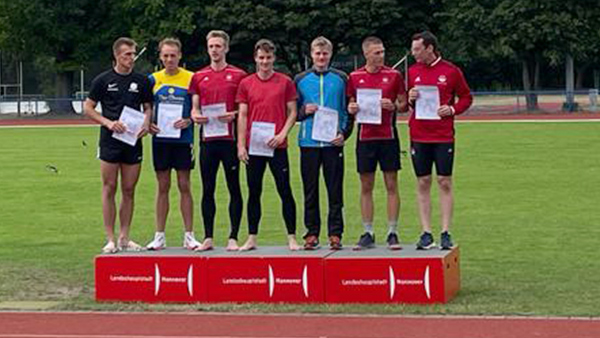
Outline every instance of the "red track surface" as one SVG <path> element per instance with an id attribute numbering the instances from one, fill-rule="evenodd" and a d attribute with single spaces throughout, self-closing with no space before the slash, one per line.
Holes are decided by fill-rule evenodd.
<path id="1" fill-rule="evenodd" d="M 0 338 L 45 338 L 66 337 L 97 338 L 101 337 L 118 338 L 150 337 L 157 338 L 191 337 L 212 338 L 264 338 L 279 337 L 302 338 L 389 338 L 399 337 L 488 338 L 509 337 L 513 338 L 534 337 L 556 338 L 561 337 L 594 338 L 600 337 L 600 319 L 582 319 L 495 317 L 429 317 L 356 315 L 352 316 L 318 315 L 258 315 L 174 313 L 30 313 L 0 312 Z"/>

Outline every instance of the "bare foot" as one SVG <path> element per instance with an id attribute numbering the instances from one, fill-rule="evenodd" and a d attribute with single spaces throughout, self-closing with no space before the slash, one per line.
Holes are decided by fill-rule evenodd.
<path id="1" fill-rule="evenodd" d="M 229 239 L 226 248 L 227 251 L 235 251 L 239 250 L 240 247 L 238 245 L 237 240 L 233 239 Z"/>
<path id="2" fill-rule="evenodd" d="M 246 251 L 253 250 L 257 248 L 257 242 L 256 235 L 249 235 L 248 239 L 247 240 L 243 246 L 238 249 L 240 251 Z"/>
<path id="3" fill-rule="evenodd" d="M 291 251 L 297 251 L 302 249 L 303 248 L 299 245 L 298 244 L 296 240 L 295 235 L 288 235 L 288 246 Z"/>
<path id="4" fill-rule="evenodd" d="M 212 250 L 213 248 L 213 242 L 212 238 L 206 238 L 201 245 L 196 248 L 195 251 L 205 251 Z"/>

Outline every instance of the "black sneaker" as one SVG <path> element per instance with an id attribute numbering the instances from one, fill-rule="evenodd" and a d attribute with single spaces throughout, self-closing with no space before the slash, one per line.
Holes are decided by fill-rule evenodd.
<path id="1" fill-rule="evenodd" d="M 447 231 L 441 233 L 441 249 L 444 250 L 451 250 L 454 246 L 452 241 L 451 236 Z"/>
<path id="2" fill-rule="evenodd" d="M 360 238 L 354 250 L 361 250 L 366 249 L 375 248 L 375 236 L 370 234 L 371 233 L 365 232 Z"/>
<path id="3" fill-rule="evenodd" d="M 393 250 L 400 250 L 401 248 L 399 241 L 399 239 L 397 233 L 389 233 L 387 237 L 387 239 L 388 249 Z"/>
<path id="4" fill-rule="evenodd" d="M 433 237 L 431 233 L 427 232 L 423 232 L 416 246 L 417 250 L 428 250 L 434 248 L 436 245 L 433 239 Z"/>
<path id="5" fill-rule="evenodd" d="M 310 235 L 305 238 L 304 249 L 305 250 L 315 250 L 319 249 L 320 245 L 319 242 L 318 237 L 313 235 Z"/>

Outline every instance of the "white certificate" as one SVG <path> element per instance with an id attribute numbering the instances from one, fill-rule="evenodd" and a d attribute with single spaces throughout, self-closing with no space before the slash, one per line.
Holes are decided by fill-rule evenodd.
<path id="1" fill-rule="evenodd" d="M 126 132 L 120 133 L 113 132 L 112 137 L 134 147 L 138 139 L 138 135 L 142 128 L 145 119 L 145 115 L 139 111 L 126 106 L 125 106 L 120 116 L 119 121 L 126 126 Z"/>
<path id="2" fill-rule="evenodd" d="M 338 126 L 339 116 L 336 110 L 321 106 L 319 106 L 317 111 L 315 112 L 314 119 L 312 126 L 312 139 L 317 141 L 330 142 L 337 137 L 338 131 Z"/>
<path id="3" fill-rule="evenodd" d="M 179 104 L 173 104 L 159 103 L 157 110 L 157 121 L 158 127 L 160 131 L 157 135 L 157 137 L 166 138 L 180 138 L 181 134 L 181 129 L 175 128 L 174 123 L 182 118 L 183 110 L 183 105 Z"/>
<path id="4" fill-rule="evenodd" d="M 220 121 L 218 117 L 226 114 L 226 103 L 218 103 L 220 104 L 207 105 L 201 107 L 202 115 L 208 117 L 208 122 L 203 125 L 203 133 L 204 137 L 209 137 L 228 136 L 229 134 L 228 123 Z"/>
<path id="5" fill-rule="evenodd" d="M 359 110 L 356 117 L 356 122 L 364 124 L 381 124 L 381 117 L 382 119 L 381 110 L 382 89 L 357 89 L 357 102 L 359 106 Z"/>
<path id="6" fill-rule="evenodd" d="M 249 155 L 272 157 L 274 156 L 274 149 L 267 145 L 268 141 L 272 139 L 275 135 L 275 123 L 259 122 L 253 122 L 251 128 L 249 151 Z"/>
<path id="7" fill-rule="evenodd" d="M 423 120 L 440 120 L 441 118 L 438 114 L 438 109 L 440 106 L 440 101 L 439 92 L 437 86 L 414 86 L 418 91 L 418 97 L 416 101 L 415 114 L 416 112 L 416 119 Z"/>

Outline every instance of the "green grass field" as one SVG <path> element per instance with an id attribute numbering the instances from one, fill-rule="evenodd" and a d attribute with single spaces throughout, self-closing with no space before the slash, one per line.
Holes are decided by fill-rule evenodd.
<path id="1" fill-rule="evenodd" d="M 93 259 L 104 243 L 101 214 L 99 164 L 96 158 L 97 127 L 60 128 L 0 128 L 0 302 L 17 301 L 59 301 L 54 309 L 134 310 L 267 311 L 470 314 L 502 314 L 600 316 L 600 252 L 599 248 L 600 228 L 600 123 L 462 123 L 457 125 L 458 136 L 455 175 L 456 202 L 453 234 L 461 249 L 462 290 L 451 304 L 431 306 L 387 306 L 202 304 L 184 305 L 98 304 L 93 301 Z M 145 140 L 145 160 L 137 192 L 132 238 L 144 245 L 153 234 L 155 180 L 151 164 L 149 140 Z M 353 244 L 361 231 L 358 197 L 359 181 L 355 169 L 353 138 L 346 150 L 345 210 L 346 222 L 345 245 Z M 266 174 L 263 201 L 263 218 L 259 240 L 261 245 L 283 245 L 285 241 L 284 225 L 281 220 L 279 202 L 270 174 Z M 403 242 L 415 242 L 420 231 L 416 214 L 415 182 L 409 158 L 403 157 L 404 170 L 400 174 L 402 205 L 400 234 Z M 302 198 L 295 130 L 290 149 L 292 179 L 298 210 L 298 235 L 302 234 Z M 217 191 L 218 203 L 216 234 L 217 244 L 224 245 L 227 234 L 227 192 L 222 179 Z M 173 189 L 167 232 L 168 245 L 175 246 L 181 243 L 182 227 L 177 205 L 177 193 Z M 376 232 L 381 242 L 386 230 L 383 180 L 378 173 L 376 192 Z M 196 207 L 200 200 L 200 180 L 196 169 L 193 182 Z M 198 207 L 195 208 L 195 221 L 198 237 L 203 233 Z M 403 149 L 407 144 L 407 128 L 404 124 L 400 126 Z M 244 240 L 247 229 L 244 218 L 240 239 Z M 56 166 L 58 173 L 46 169 L 47 164 Z M 326 204 L 322 191 L 322 216 Z"/>

